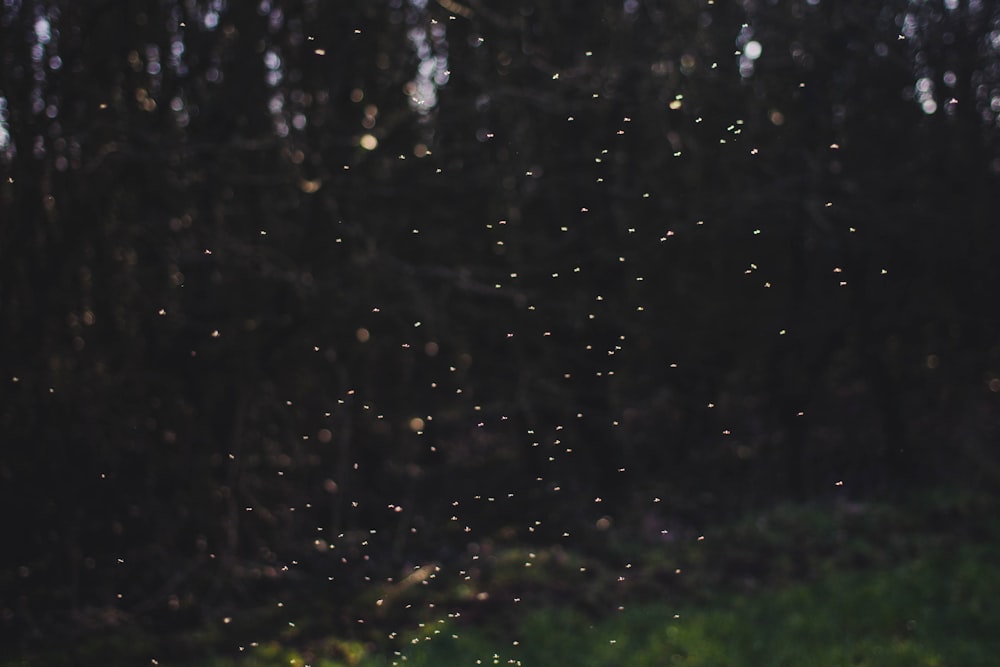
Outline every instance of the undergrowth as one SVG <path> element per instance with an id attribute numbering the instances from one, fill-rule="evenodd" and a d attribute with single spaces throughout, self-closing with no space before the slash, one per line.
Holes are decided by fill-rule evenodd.
<path id="1" fill-rule="evenodd" d="M 1000 523 L 991 500 L 964 494 L 930 496 L 902 507 L 883 504 L 787 505 L 683 537 L 652 544 L 610 534 L 602 554 L 585 553 L 558 546 L 503 545 L 460 578 L 443 576 L 433 584 L 398 592 L 365 630 L 351 637 L 331 636 L 324 619 L 342 610 L 326 609 L 320 599 L 295 601 L 300 616 L 260 616 L 259 624 L 169 638 L 136 629 L 68 647 L 52 647 L 0 663 L 0 667 L 83 664 L 149 664 L 191 667 L 436 667 L 498 665 L 598 667 L 683 665 L 701 667 L 857 665 L 863 667 L 993 665 L 1000 646 L 994 630 L 1000 626 Z M 373 583 L 366 606 L 387 600 Z M 255 640 L 234 645 L 234 629 Z"/>

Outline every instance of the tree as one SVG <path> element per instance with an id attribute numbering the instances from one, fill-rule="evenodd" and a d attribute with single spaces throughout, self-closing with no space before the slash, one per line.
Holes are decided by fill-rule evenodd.
<path id="1" fill-rule="evenodd" d="M 826 3 L 627 3 L 299 2 L 21 3 L 3 9 L 0 81 L 0 476 L 18 542 L 4 554 L 5 633 L 39 637 L 89 618 L 207 618 L 305 582 L 336 580 L 331 599 L 347 602 L 409 561 L 455 562 L 469 545 L 499 540 L 558 543 L 566 532 L 600 550 L 601 525 L 638 536 L 651 513 L 666 512 L 694 521 L 756 503 L 830 495 L 839 479 L 871 494 L 973 471 L 984 484 L 998 468 L 987 444 L 1000 377 L 993 310 L 997 158 L 994 18 L 982 4 Z M 956 433 L 961 455 L 943 446 Z"/>

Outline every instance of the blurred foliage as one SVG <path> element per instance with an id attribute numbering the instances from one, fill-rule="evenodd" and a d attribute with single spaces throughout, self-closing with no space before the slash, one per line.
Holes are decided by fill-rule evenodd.
<path id="1" fill-rule="evenodd" d="M 640 665 L 845 665 L 991 665 L 998 646 L 992 630 L 998 620 L 995 601 L 1000 583 L 991 564 L 997 553 L 993 547 L 939 551 L 901 566 L 860 574 L 827 574 L 814 582 L 738 597 L 721 598 L 706 606 L 664 603 L 639 605 L 596 619 L 569 607 L 528 611 L 511 632 L 493 633 L 486 626 L 475 629 L 441 628 L 440 634 L 418 637 L 417 647 L 404 651 L 405 661 L 397 658 L 391 664 L 422 665 L 495 664 Z"/>
<path id="2" fill-rule="evenodd" d="M 354 666 L 491 663 L 495 654 L 502 664 L 661 664 L 682 659 L 692 664 L 799 665 L 806 656 L 816 656 L 817 664 L 968 664 L 984 664 L 997 648 L 994 630 L 1000 608 L 995 602 L 1000 582 L 993 566 L 1000 534 L 995 499 L 953 493 L 909 506 L 783 506 L 719 527 L 710 534 L 662 545 L 633 545 L 627 561 L 601 560 L 565 549 L 529 552 L 514 546 L 483 559 L 482 567 L 497 569 L 491 579 L 453 577 L 394 596 L 390 587 L 376 587 L 377 600 L 357 601 L 384 614 L 372 618 L 366 639 L 347 639 L 331 632 L 333 619 L 344 610 L 317 591 L 261 614 L 254 622 L 244 614 L 199 632 L 143 633 L 133 627 L 84 639 L 71 649 L 59 645 L 0 665 L 49 667 L 98 661 L 100 657 L 187 667 L 237 665 L 253 667 L 287 664 Z"/>
<path id="3" fill-rule="evenodd" d="M 9 542 L 0 557 L 2 640 L 19 651 L 121 630 L 158 634 L 229 624 L 225 642 L 319 599 L 325 614 L 295 636 L 334 634 L 359 643 L 412 612 L 401 602 L 442 580 L 467 579 L 467 597 L 521 586 L 557 600 L 564 593 L 546 573 L 559 566 L 593 574 L 592 605 L 614 587 L 627 554 L 687 541 L 776 503 L 794 506 L 726 538 L 761 540 L 758 556 L 704 562 L 721 580 L 808 576 L 822 566 L 809 555 L 828 548 L 842 559 L 831 567 L 887 563 L 910 548 L 910 532 L 892 531 L 892 544 L 853 543 L 841 521 L 866 523 L 868 502 L 961 485 L 977 498 L 999 482 L 1000 320 L 997 208 L 1000 17 L 990 3 L 629 1 L 621 3 L 365 0 L 53 2 L 6 2 L 0 12 L 0 490 Z M 862 512 L 816 525 L 795 506 L 834 498 Z"/>

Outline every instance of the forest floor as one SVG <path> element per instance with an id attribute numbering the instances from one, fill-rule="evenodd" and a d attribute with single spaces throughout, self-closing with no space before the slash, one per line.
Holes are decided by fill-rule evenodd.
<path id="1" fill-rule="evenodd" d="M 463 578 L 444 579 L 430 587 L 414 586 L 390 600 L 375 586 L 370 594 L 383 596 L 360 604 L 391 604 L 397 610 L 372 619 L 377 626 L 348 638 L 328 635 L 323 629 L 330 610 L 304 603 L 299 617 L 263 622 L 254 641 L 235 648 L 220 632 L 178 637 L 185 650 L 165 645 L 173 639 L 130 633 L 71 648 L 72 658 L 61 660 L 51 651 L 0 662 L 2 667 L 66 664 L 151 664 L 184 667 L 353 667 L 498 665 L 599 667 L 708 666 L 825 665 L 975 667 L 995 664 L 1000 648 L 1000 514 L 994 498 L 970 493 L 932 493 L 904 503 L 853 503 L 782 505 L 665 545 L 609 540 L 602 553 L 584 555 L 562 547 L 508 546 L 493 555 L 488 587 L 471 590 Z"/>

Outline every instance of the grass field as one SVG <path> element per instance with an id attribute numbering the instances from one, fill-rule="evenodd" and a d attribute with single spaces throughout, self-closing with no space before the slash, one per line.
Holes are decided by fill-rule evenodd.
<path id="1" fill-rule="evenodd" d="M 901 512 L 873 507 L 862 516 L 843 516 L 814 508 L 785 508 L 753 521 L 726 526 L 716 537 L 717 545 L 698 556 L 694 546 L 686 558 L 695 564 L 694 587 L 675 595 L 649 584 L 642 602 L 583 612 L 578 604 L 548 604 L 505 613 L 495 619 L 479 617 L 473 623 L 431 619 L 393 650 L 371 651 L 358 644 L 313 644 L 311 648 L 290 650 L 273 643 L 238 661 L 208 661 L 208 667 L 238 664 L 256 667 L 287 665 L 322 667 L 451 667 L 489 665 L 592 667 L 662 667 L 672 665 L 695 667 L 846 667 L 983 667 L 996 665 L 1000 649 L 1000 545 L 989 507 L 973 508 L 951 500 Z M 737 586 L 717 573 L 736 564 L 766 559 L 773 562 L 758 565 L 761 576 L 752 586 Z M 645 560 L 655 561 L 663 550 L 647 550 Z M 542 587 L 547 574 L 531 581 Z"/>
<path id="2" fill-rule="evenodd" d="M 666 603 L 641 605 L 593 619 L 569 607 L 531 610 L 502 632 L 486 627 L 465 628 L 442 622 L 412 636 L 409 648 L 391 656 L 344 655 L 343 647 L 331 647 L 337 658 L 266 646 L 237 664 L 257 667 L 287 665 L 386 667 L 393 665 L 436 667 L 495 665 L 598 667 L 661 667 L 671 665 L 702 667 L 862 666 L 867 667 L 984 667 L 996 665 L 1000 647 L 1000 570 L 996 567 L 998 552 L 994 548 L 976 547 L 953 553 L 941 552 L 886 570 L 824 576 L 814 582 L 716 600 L 713 604 L 684 607 Z M 204 663 L 220 667 L 238 663 L 226 660 Z"/>
<path id="3" fill-rule="evenodd" d="M 565 665 L 584 667 L 689 665 L 693 667 L 838 666 L 995 666 L 1000 645 L 1000 584 L 995 549 L 972 548 L 953 554 L 940 554 L 884 571 L 829 575 L 811 583 L 719 600 L 713 604 L 688 608 L 664 604 L 639 606 L 596 621 L 568 609 L 537 610 L 523 617 L 512 636 L 499 636 L 484 629 L 465 631 L 453 638 L 447 631 L 391 661 L 374 660 L 360 664 L 384 665 L 394 663 L 421 667 L 482 664 Z"/>
<path id="4" fill-rule="evenodd" d="M 100 664 L 153 664 L 183 667 L 451 667 L 489 665 L 584 667 L 773 667 L 807 665 L 811 667 L 993 667 L 1000 651 L 1000 537 L 992 504 L 974 506 L 949 500 L 899 511 L 876 506 L 844 513 L 824 508 L 789 507 L 721 527 L 702 541 L 668 551 L 662 548 L 620 545 L 635 561 L 633 586 L 616 599 L 607 586 L 588 589 L 584 583 L 569 597 L 563 585 L 557 595 L 530 595 L 533 588 L 543 592 L 564 575 L 553 559 L 537 558 L 535 568 L 524 568 L 519 557 L 509 558 L 510 570 L 497 569 L 492 591 L 498 598 L 515 590 L 526 597 L 524 604 L 507 603 L 476 614 L 446 613 L 463 607 L 457 596 L 415 606 L 408 631 L 399 631 L 392 641 L 352 640 L 323 636 L 322 614 L 313 614 L 312 629 L 298 634 L 276 630 L 239 653 L 214 639 L 177 660 L 149 657 L 168 654 L 162 642 L 145 646 L 127 639 L 78 651 L 74 660 L 62 664 L 50 654 L 6 662 L 0 665 Z M 664 585 L 656 573 L 674 567 L 679 558 L 688 568 L 685 586 Z M 617 580 L 610 568 L 592 578 L 596 583 Z M 570 569 L 577 571 L 580 560 L 570 560 Z"/>

